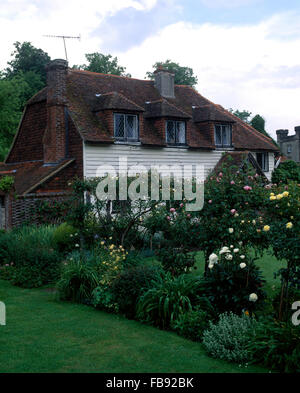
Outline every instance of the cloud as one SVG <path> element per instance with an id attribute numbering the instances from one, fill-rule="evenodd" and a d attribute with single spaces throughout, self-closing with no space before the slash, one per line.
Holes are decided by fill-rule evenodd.
<path id="1" fill-rule="evenodd" d="M 242 109 L 248 109 L 254 114 L 258 113 L 266 118 L 268 131 L 275 137 L 275 130 L 279 128 L 292 128 L 300 122 L 299 108 L 300 96 L 300 53 L 298 49 L 300 45 L 300 35 L 295 35 L 291 40 L 283 40 L 275 35 L 277 31 L 288 29 L 294 30 L 299 19 L 292 15 L 282 14 L 253 25 L 237 26 L 206 24 L 192 24 L 184 22 L 180 22 L 167 26 L 152 37 L 147 38 L 142 44 L 123 53 L 119 53 L 120 62 L 126 66 L 128 71 L 134 76 L 142 78 L 155 62 L 169 58 L 183 65 L 192 67 L 199 80 L 197 88 L 200 93 L 215 102 L 227 108 Z"/>
<path id="2" fill-rule="evenodd" d="M 253 5 L 257 3 L 262 2 L 262 0 L 200 0 L 203 5 L 210 8 L 236 8 L 251 5 Z"/>

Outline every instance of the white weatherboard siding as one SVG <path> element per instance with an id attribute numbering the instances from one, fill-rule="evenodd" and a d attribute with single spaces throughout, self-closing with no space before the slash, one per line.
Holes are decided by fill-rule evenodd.
<path id="1" fill-rule="evenodd" d="M 265 174 L 269 181 L 270 179 L 271 181 L 272 172 L 274 169 L 274 153 L 269 152 L 268 154 L 269 160 L 269 170 L 268 172 L 264 172 Z M 256 152 L 252 152 L 253 155 L 256 160 Z"/>
<path id="2" fill-rule="evenodd" d="M 151 148 L 139 146 L 116 144 L 107 146 L 98 146 L 86 144 L 84 148 L 84 163 L 85 177 L 96 177 L 97 168 L 102 165 L 112 165 L 118 172 L 119 164 L 119 157 L 127 157 L 128 167 L 135 165 L 144 165 L 148 170 L 153 165 L 180 165 L 203 165 L 206 177 L 212 169 L 213 169 L 221 157 L 223 152 L 221 151 L 192 151 L 188 149 L 180 148 Z"/>

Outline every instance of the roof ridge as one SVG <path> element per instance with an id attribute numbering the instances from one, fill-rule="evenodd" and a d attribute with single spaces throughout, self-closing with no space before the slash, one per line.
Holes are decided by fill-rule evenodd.
<path id="1" fill-rule="evenodd" d="M 119 78 L 132 80 L 136 80 L 144 82 L 154 82 L 153 80 L 145 79 L 134 78 L 125 76 L 117 75 L 113 74 L 99 73 L 85 70 L 69 69 L 68 70 L 69 72 L 84 73 L 93 75 L 106 76 L 114 77 Z"/>

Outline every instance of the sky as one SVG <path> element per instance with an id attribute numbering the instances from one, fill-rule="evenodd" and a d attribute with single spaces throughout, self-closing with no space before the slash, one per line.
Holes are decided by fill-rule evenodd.
<path id="1" fill-rule="evenodd" d="M 81 40 L 71 39 L 67 41 L 69 65 L 85 63 L 85 54 L 96 52 L 117 56 L 120 64 L 135 78 L 144 79 L 147 71 L 151 71 L 155 62 L 170 59 L 184 66 L 191 67 L 198 78 L 197 90 L 204 96 L 228 109 L 248 110 L 254 115 L 258 113 L 265 118 L 267 131 L 275 138 L 277 129 L 289 129 L 293 135 L 295 126 L 300 125 L 300 22 L 300 0 L 97 0 L 1 0 L 0 11 L 0 69 L 4 69 L 10 59 L 14 41 L 29 41 L 35 46 L 42 49 L 50 55 L 52 59 L 65 57 L 62 39 L 44 37 L 44 35 L 62 35 L 81 36 Z"/>

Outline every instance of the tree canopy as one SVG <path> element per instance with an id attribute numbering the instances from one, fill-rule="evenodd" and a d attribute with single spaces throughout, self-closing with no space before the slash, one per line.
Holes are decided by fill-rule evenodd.
<path id="1" fill-rule="evenodd" d="M 36 48 L 29 42 L 14 42 L 15 49 L 11 54 L 12 60 L 7 63 L 8 67 L 0 73 L 0 162 L 4 159 L 15 134 L 19 123 L 24 106 L 29 99 L 46 85 L 46 66 L 51 60 L 47 53 L 40 49 Z"/>
<path id="2" fill-rule="evenodd" d="M 183 85 L 187 85 L 193 87 L 197 84 L 198 80 L 197 76 L 195 76 L 192 68 L 181 66 L 177 63 L 171 61 L 171 60 L 167 59 L 166 61 L 156 62 L 153 66 L 154 71 L 150 72 L 150 71 L 146 73 L 146 77 L 153 80 L 154 78 L 154 72 L 159 66 L 160 66 L 169 71 L 175 74 L 174 79 L 175 84 Z"/>
<path id="3" fill-rule="evenodd" d="M 78 66 L 75 65 L 73 68 L 75 68 L 93 72 L 123 76 L 131 77 L 131 75 L 126 72 L 126 68 L 118 64 L 118 58 L 116 57 L 113 58 L 111 54 L 105 55 L 96 51 L 95 53 L 85 54 L 86 59 L 88 63 Z"/>

